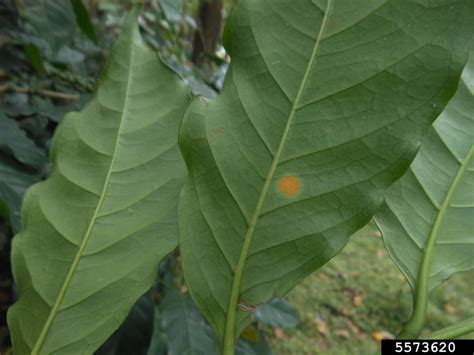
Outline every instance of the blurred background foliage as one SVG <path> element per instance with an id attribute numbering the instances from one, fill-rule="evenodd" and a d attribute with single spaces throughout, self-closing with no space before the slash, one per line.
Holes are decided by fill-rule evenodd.
<path id="1" fill-rule="evenodd" d="M 3 355 L 12 351 L 6 323 L 6 312 L 17 296 L 11 273 L 9 255 L 12 236 L 21 228 L 20 210 L 23 194 L 30 185 L 47 177 L 49 173 L 48 151 L 54 131 L 66 112 L 81 109 L 92 95 L 101 70 L 131 2 L 115 0 L 0 0 L 0 351 Z M 411 305 L 408 285 L 386 255 L 379 233 L 373 225 L 369 225 L 355 236 L 344 252 L 321 271 L 311 276 L 289 294 L 288 299 L 276 299 L 254 310 L 254 321 L 244 332 L 238 343 L 237 354 L 366 354 L 377 353 L 380 339 L 393 337 L 408 316 Z M 212 99 L 219 93 L 230 60 L 221 43 L 223 24 L 238 0 L 148 0 L 139 21 L 143 38 L 190 86 L 195 93 Z M 203 354 L 210 355 L 219 353 L 215 335 L 191 299 L 180 270 L 180 260 L 177 252 L 162 261 L 155 286 L 137 302 L 126 321 L 97 352 L 97 354 Z M 468 275 L 460 275 L 443 290 L 436 291 L 428 325 L 431 330 L 452 324 L 468 315 L 474 307 L 474 300 L 463 298 L 470 286 Z"/>

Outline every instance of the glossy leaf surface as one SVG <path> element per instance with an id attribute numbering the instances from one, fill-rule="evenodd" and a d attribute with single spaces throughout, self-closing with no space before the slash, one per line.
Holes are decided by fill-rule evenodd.
<path id="1" fill-rule="evenodd" d="M 177 246 L 177 202 L 185 169 L 177 145 L 177 132 L 188 98 L 187 89 L 177 81 L 175 76 L 141 40 L 137 23 L 139 10 L 136 6 L 126 21 L 125 28 L 115 45 L 93 101 L 81 113 L 69 113 L 56 131 L 51 153 L 53 168 L 51 177 L 27 190 L 22 212 L 23 231 L 13 239 L 12 257 L 14 276 L 21 293 L 20 300 L 9 310 L 8 319 L 13 338 L 15 354 L 68 354 L 93 353 L 120 325 L 137 299 L 152 285 L 160 259 Z"/>
<path id="2" fill-rule="evenodd" d="M 207 103 L 196 99 L 186 113 L 181 132 L 180 145 L 190 173 L 180 201 L 180 241 L 184 270 L 191 294 L 224 343 L 224 354 L 231 354 L 235 338 L 249 322 L 251 313 L 256 306 L 288 292 L 303 278 L 324 264 L 341 250 L 351 234 L 368 222 L 382 202 L 385 190 L 407 169 L 426 130 L 454 93 L 465 59 L 473 28 L 474 2 L 466 0 L 369 1 L 313 0 L 242 0 L 234 12 L 226 31 L 225 42 L 232 59 L 221 96 Z"/>

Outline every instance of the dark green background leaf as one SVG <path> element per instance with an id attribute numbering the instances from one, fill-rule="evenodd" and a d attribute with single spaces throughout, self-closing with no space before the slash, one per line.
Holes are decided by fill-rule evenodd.
<path id="1" fill-rule="evenodd" d="M 53 52 L 55 52 L 72 41 L 76 32 L 76 24 L 74 12 L 70 2 L 66 0 L 21 0 L 19 8 L 20 12 L 27 20 L 41 38 L 46 40 Z"/>
<path id="2" fill-rule="evenodd" d="M 275 298 L 266 304 L 258 306 L 255 311 L 253 315 L 254 319 L 271 326 L 287 328 L 293 328 L 297 326 L 300 322 L 299 316 L 297 312 L 285 299 Z"/>
<path id="3" fill-rule="evenodd" d="M 180 0 L 157 0 L 160 5 L 166 17 L 169 21 L 177 21 L 181 16 L 182 1 Z"/>
<path id="4" fill-rule="evenodd" d="M 140 298 L 133 307 L 125 320 L 117 330 L 94 355 L 146 355 L 150 344 L 153 333 L 154 315 L 155 304 L 151 292 L 148 292 Z"/>
<path id="5" fill-rule="evenodd" d="M 91 21 L 89 14 L 82 1 L 83 0 L 70 0 L 73 8 L 76 20 L 78 25 L 85 35 L 95 43 L 97 43 L 97 38 L 94 26 Z"/>
<path id="6" fill-rule="evenodd" d="M 19 231 L 21 226 L 20 215 L 20 210 L 24 194 L 27 188 L 40 180 L 39 176 L 35 174 L 23 171 L 7 163 L 0 159 L 0 206 L 1 204 L 0 212 L 6 216 L 10 221 L 15 232 Z"/>
<path id="7" fill-rule="evenodd" d="M 37 167 L 41 167 L 47 160 L 45 152 L 35 145 L 35 144 L 30 138 L 26 136 L 25 132 L 21 129 L 16 121 L 7 117 L 2 113 L 0 111 L 0 150 L 5 149 L 11 152 L 18 161 L 27 165 Z"/>
<path id="8" fill-rule="evenodd" d="M 163 329 L 167 337 L 167 343 L 168 355 L 188 355 L 195 354 L 218 355 L 219 351 L 217 339 L 211 327 L 209 326 L 189 295 L 184 295 L 175 289 L 167 291 L 162 303 L 163 311 L 161 320 Z"/>

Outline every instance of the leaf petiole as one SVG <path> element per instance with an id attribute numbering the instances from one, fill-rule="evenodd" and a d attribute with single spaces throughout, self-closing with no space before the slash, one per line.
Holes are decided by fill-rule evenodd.
<path id="1" fill-rule="evenodd" d="M 444 328 L 422 337 L 424 339 L 453 339 L 469 333 L 474 332 L 474 316 L 464 320 L 457 324 Z"/>

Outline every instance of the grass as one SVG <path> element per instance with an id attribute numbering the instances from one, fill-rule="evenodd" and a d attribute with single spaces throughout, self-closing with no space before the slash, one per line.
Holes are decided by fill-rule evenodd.
<path id="1" fill-rule="evenodd" d="M 308 277 L 288 295 L 289 302 L 298 309 L 302 322 L 297 328 L 288 330 L 277 329 L 270 338 L 272 348 L 275 354 L 282 355 L 316 354 L 321 355 L 341 355 L 376 354 L 380 352 L 380 339 L 398 333 L 409 316 L 411 308 L 411 290 L 405 279 L 392 262 L 384 249 L 382 238 L 373 224 L 369 224 L 355 235 L 340 255 L 335 258 L 319 271 Z M 474 289 L 472 285 L 472 273 L 458 274 L 432 293 L 425 333 L 442 328 L 474 315 Z M 474 334 L 470 334 L 466 338 L 474 338 Z"/>

